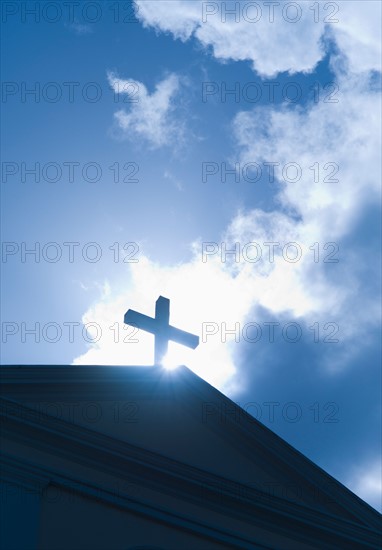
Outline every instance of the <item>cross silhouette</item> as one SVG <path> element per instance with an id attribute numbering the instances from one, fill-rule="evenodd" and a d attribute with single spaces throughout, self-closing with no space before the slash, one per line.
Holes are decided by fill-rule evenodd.
<path id="1" fill-rule="evenodd" d="M 194 349 L 199 345 L 199 337 L 171 326 L 169 323 L 170 309 L 170 300 L 161 296 L 156 300 L 155 319 L 130 309 L 126 313 L 124 317 L 124 323 L 146 331 L 155 335 L 155 365 L 161 364 L 168 350 L 168 342 L 171 340 Z"/>

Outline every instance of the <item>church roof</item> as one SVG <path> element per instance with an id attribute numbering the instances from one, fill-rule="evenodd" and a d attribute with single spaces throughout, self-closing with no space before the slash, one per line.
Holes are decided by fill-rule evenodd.
<path id="1" fill-rule="evenodd" d="M 30 445 L 38 445 L 43 431 L 45 442 L 52 437 L 51 445 L 58 444 L 53 433 L 71 443 L 62 446 L 63 453 L 76 453 L 87 460 L 129 471 L 132 476 L 144 476 L 148 483 L 163 484 L 167 491 L 183 490 L 196 499 L 209 500 L 217 506 L 231 506 L 231 514 L 253 514 L 265 524 L 275 520 L 281 530 L 305 525 L 309 530 L 317 530 L 317 537 L 327 537 L 326 548 L 339 547 L 343 540 L 336 542 L 337 535 L 350 541 L 362 541 L 366 548 L 378 548 L 381 515 L 306 457 L 185 366 L 169 372 L 159 367 L 120 366 L 5 366 L 1 367 L 1 411 L 9 430 L 19 431 L 21 437 L 29 437 Z M 155 477 L 154 472 L 160 472 L 160 477 Z"/>

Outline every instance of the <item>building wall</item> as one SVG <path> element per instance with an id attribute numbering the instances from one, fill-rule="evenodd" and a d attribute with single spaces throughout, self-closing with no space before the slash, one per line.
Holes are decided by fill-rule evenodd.
<path id="1" fill-rule="evenodd" d="M 230 550 L 231 547 L 211 540 L 200 535 L 166 525 L 158 521 L 140 516 L 107 504 L 95 498 L 91 499 L 64 489 L 56 490 L 44 491 L 41 511 L 39 541 L 38 546 L 39 550 L 118 550 L 128 550 L 141 547 L 156 548 L 166 550 Z"/>
<path id="2" fill-rule="evenodd" d="M 4 550 L 36 550 L 39 536 L 39 525 L 41 514 L 41 495 L 38 489 L 31 486 L 21 486 L 13 483 L 9 483 L 2 480 L 0 490 L 1 494 L 0 513 L 0 547 Z"/>

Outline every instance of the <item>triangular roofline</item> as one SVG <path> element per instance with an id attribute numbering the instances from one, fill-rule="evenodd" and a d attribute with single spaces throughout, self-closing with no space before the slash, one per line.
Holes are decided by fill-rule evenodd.
<path id="1" fill-rule="evenodd" d="M 353 517 L 354 521 L 350 519 L 349 524 L 362 525 L 373 531 L 380 531 L 381 515 L 351 491 L 275 433 L 245 411 L 218 390 L 183 365 L 176 370 L 177 391 L 183 391 L 180 382 L 195 396 L 205 401 L 217 400 L 227 405 L 227 411 L 235 407 L 239 409 L 243 422 L 235 422 L 229 414 L 225 414 L 225 409 L 220 412 L 225 416 L 224 422 L 215 423 L 207 427 L 216 431 L 226 439 L 228 435 L 238 450 L 250 456 L 260 451 L 272 458 L 276 467 L 282 467 L 294 478 L 302 478 L 306 484 L 317 487 L 328 499 L 340 504 L 342 509 Z M 88 396 L 94 392 L 100 397 L 105 390 L 105 384 L 126 381 L 126 371 L 134 375 L 135 382 L 140 379 L 145 388 L 150 380 L 155 384 L 162 376 L 168 378 L 173 376 L 172 372 L 162 371 L 160 367 L 144 366 L 104 366 L 30 365 L 7 365 L 0 367 L 1 377 L 1 393 L 7 395 L 7 387 L 18 388 L 17 393 L 26 397 L 30 392 L 30 385 L 35 386 L 33 391 L 38 393 L 47 385 L 58 385 L 76 384 L 76 391 L 83 392 L 78 385 L 84 384 L 84 395 Z M 342 516 L 333 516 L 333 520 L 343 519 Z M 123 394 L 124 386 L 120 384 L 121 394 Z M 330 516 L 325 511 L 324 516 Z"/>

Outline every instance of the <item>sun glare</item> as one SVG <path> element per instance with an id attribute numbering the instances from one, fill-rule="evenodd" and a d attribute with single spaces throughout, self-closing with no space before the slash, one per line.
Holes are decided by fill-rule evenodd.
<path id="1" fill-rule="evenodd" d="M 169 344 L 169 349 L 167 353 L 162 362 L 162 366 L 167 370 L 174 370 L 176 369 L 185 362 L 182 363 L 182 349 L 180 346 L 176 346 Z"/>
<path id="2" fill-rule="evenodd" d="M 174 361 L 170 354 L 167 354 L 163 360 L 162 363 L 163 368 L 170 371 L 175 370 L 181 365 L 179 363 Z"/>

